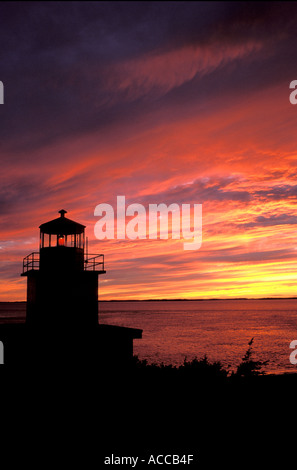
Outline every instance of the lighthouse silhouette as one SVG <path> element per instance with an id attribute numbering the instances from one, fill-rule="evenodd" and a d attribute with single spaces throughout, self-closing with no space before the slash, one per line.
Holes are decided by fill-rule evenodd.
<path id="1" fill-rule="evenodd" d="M 99 275 L 105 274 L 103 254 L 89 254 L 86 248 L 85 226 L 66 217 L 67 210 L 61 209 L 59 217 L 40 225 L 40 242 L 39 251 L 30 254 L 24 258 L 22 276 L 27 277 L 26 323 L 0 325 L 0 339 L 4 345 L 5 364 L 17 365 L 26 364 L 31 365 L 50 364 L 60 366 L 80 364 L 84 366 L 92 365 L 108 368 L 122 367 L 131 364 L 133 356 L 133 340 L 142 337 L 142 330 L 112 325 L 101 324 L 98 320 L 98 301 Z"/>
<path id="2" fill-rule="evenodd" d="M 71 220 L 64 215 L 68 212 L 60 209 L 60 217 L 40 225 L 40 250 L 27 256 L 23 262 L 23 276 L 27 276 L 27 311 L 26 322 L 31 325 L 45 325 L 50 329 L 59 325 L 59 328 L 81 328 L 98 324 L 98 276 L 106 272 L 104 268 L 104 255 L 90 255 L 85 252 L 85 226 Z"/>

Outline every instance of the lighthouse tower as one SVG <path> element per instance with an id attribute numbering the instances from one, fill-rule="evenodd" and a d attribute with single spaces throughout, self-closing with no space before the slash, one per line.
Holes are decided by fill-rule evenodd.
<path id="1" fill-rule="evenodd" d="M 80 365 L 113 370 L 129 366 L 133 358 L 133 340 L 142 338 L 142 330 L 98 322 L 98 276 L 105 273 L 103 254 L 89 254 L 85 248 L 85 226 L 67 218 L 65 210 L 60 210 L 58 218 L 40 225 L 40 247 L 38 252 L 33 252 L 24 258 L 22 276 L 27 277 L 27 306 L 25 322 L 0 324 L 0 344 L 4 353 L 4 365 L 15 367 L 31 366 L 35 367 L 46 366 L 65 369 L 74 366 Z"/>
<path id="2" fill-rule="evenodd" d="M 13 366 L 25 365 L 42 366 L 46 364 L 64 368 L 79 364 L 112 369 L 128 366 L 133 358 L 133 340 L 142 338 L 142 330 L 98 322 L 98 285 L 99 275 L 105 273 L 103 254 L 89 254 L 85 244 L 85 226 L 67 218 L 65 210 L 59 210 L 60 217 L 40 225 L 40 244 L 39 251 L 30 254 L 24 258 L 22 276 L 27 277 L 27 296 L 26 319 L 25 323 L 6 324 L 0 325 L 0 340 L 4 346 L 5 364 Z"/>
<path id="3" fill-rule="evenodd" d="M 23 271 L 22 275 L 27 277 L 27 306 L 26 323 L 31 326 L 46 326 L 47 329 L 56 328 L 96 327 L 98 323 L 98 278 L 100 274 L 104 274 L 104 255 L 88 255 L 85 250 L 85 226 L 66 217 L 67 210 L 59 210 L 60 217 L 40 225 L 40 251 L 29 254 L 23 261 Z"/>

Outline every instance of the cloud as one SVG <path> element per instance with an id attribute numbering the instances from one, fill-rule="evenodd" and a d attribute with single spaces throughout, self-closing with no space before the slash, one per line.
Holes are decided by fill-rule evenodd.
<path id="1" fill-rule="evenodd" d="M 17 2 L 13 6 L 1 4 L 0 13 L 4 19 L 0 34 L 6 45 L 0 52 L 2 80 L 5 85 L 5 116 L 0 129 L 1 147 L 4 152 L 29 152 L 68 138 L 99 132 L 118 124 L 129 117 L 131 124 L 138 122 L 143 115 L 154 112 L 157 98 L 160 107 L 181 106 L 181 102 L 206 104 L 212 99 L 218 107 L 223 81 L 226 92 L 240 94 L 278 82 L 294 70 L 294 63 L 288 53 L 287 41 L 292 40 L 297 10 L 294 6 L 261 3 L 255 8 L 248 2 L 240 6 L 227 3 L 201 4 L 186 4 L 177 2 L 169 8 L 159 2 L 142 5 L 128 2 L 86 2 L 53 3 L 49 6 L 44 2 L 38 4 Z M 276 61 L 283 66 L 275 66 Z"/>
<path id="2" fill-rule="evenodd" d="M 247 228 L 259 227 L 263 227 L 279 225 L 293 225 L 297 224 L 297 216 L 289 214 L 282 214 L 276 215 L 274 214 L 267 217 L 262 215 L 257 217 L 252 221 L 242 225 Z"/>
<path id="3" fill-rule="evenodd" d="M 168 190 L 153 194 L 147 195 L 142 199 L 142 202 L 147 204 L 154 201 L 157 197 L 159 201 L 166 203 L 164 204 L 176 203 L 180 204 L 185 203 L 191 203 L 202 204 L 208 201 L 238 201 L 244 203 L 249 202 L 251 198 L 250 192 L 246 190 L 241 190 L 231 189 L 229 186 L 240 181 L 240 177 L 232 176 L 234 175 L 224 177 L 216 176 L 215 175 L 210 177 L 204 177 L 196 180 L 191 183 L 182 184 L 168 189 Z"/>
<path id="4" fill-rule="evenodd" d="M 56 216 L 56 211 L 62 208 L 69 210 L 69 217 L 88 225 L 90 246 L 108 254 L 108 272 L 113 276 L 105 295 L 125 295 L 128 283 L 131 294 L 148 295 L 153 284 L 155 292 L 203 294 L 198 278 L 211 294 L 221 282 L 230 293 L 236 281 L 243 284 L 248 268 L 250 277 L 266 274 L 258 271 L 261 260 L 268 265 L 276 259 L 285 271 L 292 269 L 295 246 L 296 166 L 296 110 L 289 102 L 289 82 L 295 78 L 297 5 L 287 2 L 174 2 L 170 5 L 164 2 L 5 2 L 0 5 L 1 26 L 0 40 L 5 46 L 0 50 L 1 78 L 5 86 L 5 105 L 0 107 L 1 186 L 0 191 L 1 239 L 10 241 L 0 253 L 14 262 L 26 255 L 37 240 L 39 224 Z M 114 204 L 117 195 L 125 194 L 127 203 L 192 203 L 203 203 L 203 248 L 189 255 L 183 252 L 180 244 L 116 242 L 99 244 L 93 239 L 94 207 L 101 202 Z M 9 270 L 2 273 L 8 280 Z"/>
<path id="5" fill-rule="evenodd" d="M 297 197 L 297 185 L 293 185 L 286 184 L 282 185 L 276 185 L 267 189 L 263 190 L 259 190 L 255 191 L 255 196 L 259 198 L 261 200 L 274 200 L 276 201 L 289 198 L 295 200 Z"/>
<path id="6" fill-rule="evenodd" d="M 171 90 L 184 84 L 192 80 L 198 75 L 201 77 L 208 74 L 232 61 L 244 58 L 247 55 L 254 54 L 261 49 L 261 44 L 251 41 L 242 45 L 223 46 L 219 43 L 211 46 L 201 46 L 182 48 L 176 50 L 163 52 L 157 51 L 154 55 L 150 55 L 117 64 L 105 72 L 108 89 L 117 93 L 122 92 L 124 100 L 135 100 L 144 95 L 147 101 L 156 97 L 167 93 Z"/>

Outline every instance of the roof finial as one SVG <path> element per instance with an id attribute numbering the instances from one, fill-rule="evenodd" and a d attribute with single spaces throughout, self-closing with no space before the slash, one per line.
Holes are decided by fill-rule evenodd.
<path id="1" fill-rule="evenodd" d="M 64 217 L 67 212 L 67 211 L 62 209 L 62 210 L 59 211 L 60 215 L 61 213 L 61 218 L 65 218 Z"/>

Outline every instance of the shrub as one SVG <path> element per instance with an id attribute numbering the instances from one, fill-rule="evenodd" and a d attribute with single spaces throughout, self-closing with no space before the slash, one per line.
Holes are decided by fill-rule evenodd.
<path id="1" fill-rule="evenodd" d="M 260 369 L 262 369 L 262 367 L 267 365 L 269 361 L 254 361 L 252 358 L 253 351 L 252 350 L 253 342 L 254 338 L 252 338 L 248 344 L 248 348 L 246 352 L 236 370 L 233 374 L 234 375 L 238 377 L 249 377 L 253 376 L 264 375 L 264 372 Z"/>

